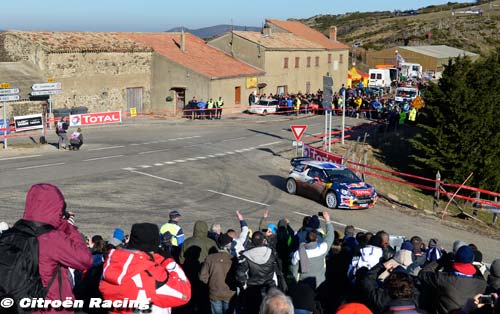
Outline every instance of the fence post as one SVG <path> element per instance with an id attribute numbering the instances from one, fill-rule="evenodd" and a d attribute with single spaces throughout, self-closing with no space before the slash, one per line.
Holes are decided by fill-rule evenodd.
<path id="1" fill-rule="evenodd" d="M 363 162 L 364 165 L 367 165 L 368 154 L 368 150 L 365 149 L 364 151 Z M 365 177 L 366 167 L 363 167 L 362 180 L 365 181 Z"/>
<path id="2" fill-rule="evenodd" d="M 472 214 L 475 217 L 477 217 L 478 213 L 478 210 L 477 209 L 473 209 Z M 480 200 L 481 196 L 481 194 L 478 190 L 476 193 L 476 199 Z"/>
<path id="3" fill-rule="evenodd" d="M 492 224 L 495 225 L 497 221 L 498 215 L 499 214 L 495 213 L 493 215 Z M 495 203 L 499 202 L 498 201 L 498 197 L 495 197 L 494 200 Z"/>
<path id="4" fill-rule="evenodd" d="M 436 214 L 438 210 L 439 206 L 440 191 L 441 185 L 441 176 L 439 170 L 436 175 L 436 179 L 435 188 L 436 190 L 434 195 L 433 208 L 433 212 Z"/>

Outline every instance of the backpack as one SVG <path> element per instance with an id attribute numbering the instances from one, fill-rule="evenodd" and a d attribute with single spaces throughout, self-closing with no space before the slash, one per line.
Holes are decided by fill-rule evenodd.
<path id="1" fill-rule="evenodd" d="M 51 225 L 21 219 L 10 229 L 2 234 L 0 238 L 0 279 L 0 298 L 11 297 L 17 302 L 22 298 L 43 298 L 44 299 L 57 274 L 61 282 L 61 272 L 59 267 L 51 279 L 47 287 L 43 287 L 40 275 L 38 262 L 39 246 L 37 236 L 53 230 Z M 18 309 L 19 313 L 24 313 L 23 309 Z"/>

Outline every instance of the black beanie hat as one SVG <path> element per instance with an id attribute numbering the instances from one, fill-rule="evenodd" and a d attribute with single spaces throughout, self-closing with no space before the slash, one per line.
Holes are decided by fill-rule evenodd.
<path id="1" fill-rule="evenodd" d="M 159 250 L 160 240 L 160 234 L 158 226 L 156 224 L 146 223 L 139 223 L 133 225 L 131 230 L 130 237 L 128 244 L 128 248 L 140 250 L 146 252 L 156 252 Z"/>
<path id="2" fill-rule="evenodd" d="M 307 310 L 312 312 L 315 308 L 315 293 L 313 289 L 309 285 L 303 284 L 298 284 L 298 285 L 290 287 L 289 291 L 289 295 L 292 300 L 295 309 Z"/>

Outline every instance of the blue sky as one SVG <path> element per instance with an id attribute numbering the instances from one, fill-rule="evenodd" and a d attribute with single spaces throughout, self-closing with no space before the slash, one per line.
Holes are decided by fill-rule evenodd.
<path id="1" fill-rule="evenodd" d="M 234 25 L 260 26 L 265 18 L 273 18 L 280 19 L 308 17 L 319 14 L 338 14 L 347 12 L 360 11 L 407 9 L 414 9 L 428 5 L 446 3 L 446 0 L 421 0 L 417 1 L 399 0 L 357 0 L 353 1 L 327 0 L 244 0 L 187 0 L 181 1 L 169 0 L 23 0 L 2 1 L 0 12 L 0 29 L 71 31 L 162 31 L 181 25 L 188 28 L 196 28 L 221 24 L 230 24 L 232 19 Z M 473 2 L 460 0 L 454 2 Z"/>

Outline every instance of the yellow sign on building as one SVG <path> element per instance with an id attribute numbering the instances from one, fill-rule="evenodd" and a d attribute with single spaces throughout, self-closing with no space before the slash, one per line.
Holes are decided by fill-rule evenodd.
<path id="1" fill-rule="evenodd" d="M 10 86 L 10 84 L 8 83 L 1 83 L 0 86 L 0 88 L 5 89 L 9 88 Z"/>
<path id="2" fill-rule="evenodd" d="M 130 116 L 131 118 L 136 117 L 137 117 L 137 112 L 136 107 L 132 107 L 131 109 L 130 107 Z"/>
<path id="3" fill-rule="evenodd" d="M 48 81 L 48 83 L 54 83 L 55 81 L 55 79 L 54 78 L 50 78 L 46 81 Z"/>
<path id="4" fill-rule="evenodd" d="M 257 88 L 257 78 L 255 77 L 248 77 L 250 78 L 246 78 L 246 88 L 249 89 L 253 88 Z"/>
<path id="5" fill-rule="evenodd" d="M 415 108 L 417 109 L 421 109 L 422 108 L 424 104 L 422 98 L 419 96 L 418 96 L 413 100 L 411 105 Z"/>

